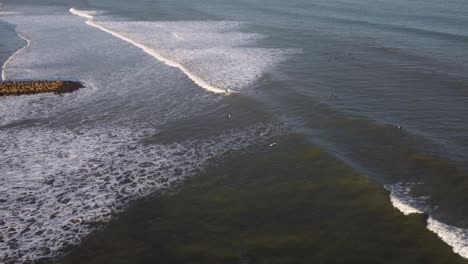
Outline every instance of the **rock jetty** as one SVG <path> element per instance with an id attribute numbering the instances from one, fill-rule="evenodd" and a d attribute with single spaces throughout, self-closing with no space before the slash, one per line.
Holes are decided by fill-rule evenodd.
<path id="1" fill-rule="evenodd" d="M 59 81 L 56 80 L 52 81 L 8 81 L 0 82 L 0 96 L 17 95 L 33 94 L 44 93 L 52 93 L 59 94 L 72 92 L 77 90 L 83 87 L 82 83 L 78 82 L 70 81 Z"/>

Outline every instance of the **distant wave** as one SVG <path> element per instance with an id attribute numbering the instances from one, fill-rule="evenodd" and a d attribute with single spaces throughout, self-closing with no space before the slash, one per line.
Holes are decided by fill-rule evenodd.
<path id="1" fill-rule="evenodd" d="M 21 13 L 18 12 L 13 12 L 5 11 L 7 12 L 1 11 L 0 10 L 0 15 L 17 15 Z"/>
<path id="2" fill-rule="evenodd" d="M 76 8 L 69 8 L 70 13 L 83 17 L 87 19 L 86 24 L 99 29 L 123 40 L 126 41 L 139 48 L 150 55 L 159 60 L 170 66 L 178 68 L 184 73 L 195 83 L 199 86 L 209 91 L 216 93 L 227 93 L 231 92 L 230 90 L 221 88 L 210 84 L 201 78 L 190 72 L 187 68 L 182 65 L 163 56 L 154 50 L 150 48 L 138 43 L 133 40 L 122 35 L 116 32 L 110 30 L 97 24 L 92 21 L 94 17 L 92 12 L 90 12 L 74 9 Z"/>
<path id="3" fill-rule="evenodd" d="M 16 55 L 20 53 L 25 49 L 30 46 L 31 42 L 30 40 L 25 37 L 21 34 L 17 32 L 17 35 L 21 38 L 27 42 L 27 45 L 19 49 L 6 60 L 2 67 L 2 70 L 1 77 L 3 81 L 7 80 L 6 73 L 5 73 L 7 66 L 10 62 Z"/>
<path id="4" fill-rule="evenodd" d="M 318 16 L 318 17 L 335 20 L 335 21 L 350 24 L 355 24 L 360 25 L 377 27 L 383 29 L 417 34 L 434 37 L 438 37 L 448 39 L 460 40 L 465 41 L 467 37 L 467 35 L 459 33 L 447 32 L 433 30 L 426 28 L 414 27 L 402 25 L 391 23 L 381 23 L 345 17 L 329 16 Z"/>

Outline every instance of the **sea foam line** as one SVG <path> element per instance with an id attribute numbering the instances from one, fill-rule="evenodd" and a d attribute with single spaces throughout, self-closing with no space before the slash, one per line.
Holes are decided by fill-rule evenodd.
<path id="1" fill-rule="evenodd" d="M 2 71 L 1 75 L 2 81 L 5 81 L 6 79 L 6 75 L 5 71 L 6 71 L 7 64 L 9 64 L 12 59 L 18 54 L 31 45 L 31 41 L 18 32 L 16 32 L 18 36 L 27 42 L 27 45 L 19 49 L 8 58 L 5 62 L 2 67 Z"/>
<path id="2" fill-rule="evenodd" d="M 181 64 L 177 62 L 171 60 L 163 56 L 156 51 L 150 48 L 136 42 L 131 39 L 124 36 L 116 32 L 110 30 L 93 22 L 93 16 L 85 12 L 78 10 L 74 8 L 70 8 L 69 11 L 71 13 L 88 19 L 85 23 L 88 25 L 99 29 L 134 45 L 153 57 L 169 66 L 175 67 L 179 69 L 191 79 L 194 83 L 203 88 L 211 92 L 215 93 L 219 93 L 230 94 L 232 91 L 228 89 L 223 89 L 210 84 L 201 78 L 192 73 L 185 67 Z"/>

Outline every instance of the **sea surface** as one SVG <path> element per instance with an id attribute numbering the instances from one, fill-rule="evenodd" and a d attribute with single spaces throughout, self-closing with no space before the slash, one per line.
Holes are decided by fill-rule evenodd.
<path id="1" fill-rule="evenodd" d="M 6 263 L 235 263 L 468 263 L 468 26 L 468 1 L 339 0 L 213 0 L 195 1 L 173 0 L 0 0 L 0 59 L 3 80 L 72 80 L 84 82 L 85 88 L 67 95 L 47 94 L 0 98 L 0 263 Z"/>

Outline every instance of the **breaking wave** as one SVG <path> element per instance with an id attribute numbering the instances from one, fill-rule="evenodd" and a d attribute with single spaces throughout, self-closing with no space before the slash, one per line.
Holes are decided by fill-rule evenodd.
<path id="1" fill-rule="evenodd" d="M 174 21 L 166 22 L 144 21 L 112 21 L 105 17 L 94 18 L 98 12 L 78 10 L 72 7 L 69 12 L 87 19 L 86 24 L 99 29 L 123 40 L 139 48 L 148 54 L 170 66 L 178 68 L 200 87 L 215 93 L 226 93 L 239 91 L 252 85 L 266 71 L 286 59 L 288 55 L 297 53 L 297 50 L 289 49 L 248 48 L 243 47 L 263 37 L 257 34 L 242 33 L 237 31 L 243 23 L 224 21 Z"/>
<path id="2" fill-rule="evenodd" d="M 395 183 L 397 184 L 385 185 L 385 188 L 390 191 L 390 199 L 393 206 L 399 210 L 405 215 L 416 213 L 430 213 L 430 210 L 426 202 L 429 197 L 413 197 L 410 195 L 411 187 L 415 184 L 401 183 Z M 468 258 L 468 230 L 445 224 L 435 219 L 430 215 L 427 221 L 427 229 L 438 235 L 440 239 L 450 246 L 451 246 L 454 252 L 465 258 Z"/>

